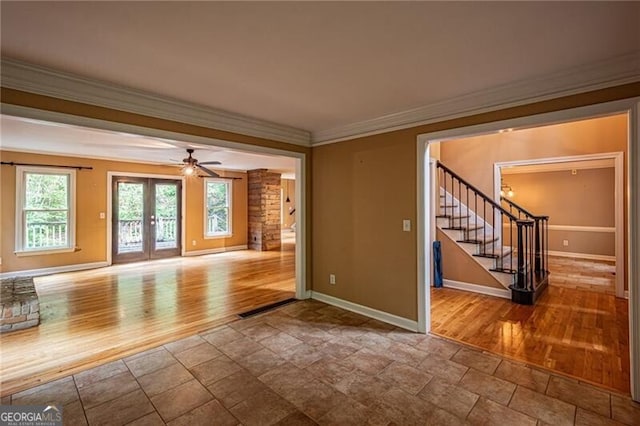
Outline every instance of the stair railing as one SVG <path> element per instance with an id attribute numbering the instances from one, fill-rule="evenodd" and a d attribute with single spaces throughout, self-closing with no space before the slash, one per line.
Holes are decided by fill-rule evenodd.
<path id="1" fill-rule="evenodd" d="M 548 273 L 548 226 L 549 216 L 534 215 L 508 198 L 501 197 L 501 201 L 505 203 L 508 207 L 509 212 L 515 215 L 520 219 L 534 220 L 534 239 L 535 261 L 535 271 L 538 273 Z"/>
<path id="2" fill-rule="evenodd" d="M 519 217 L 504 208 L 476 187 L 465 180 L 439 161 L 437 163 L 439 187 L 443 192 L 440 196 L 440 207 L 441 213 L 437 216 L 450 218 L 450 229 L 462 230 L 464 237 L 460 242 L 475 243 L 480 247 L 474 256 L 484 257 L 497 259 L 497 264 L 493 271 L 515 274 L 514 283 L 509 287 L 516 292 L 535 292 L 534 255 L 534 220 L 523 217 Z M 506 255 L 503 247 L 506 243 L 511 246 L 511 252 Z M 454 205 L 454 199 L 465 205 L 465 209 L 460 205 Z M 492 228 L 492 235 L 487 233 L 488 228 Z M 517 262 L 514 266 L 514 255 L 516 255 Z M 518 297 L 514 295 L 512 300 L 517 301 Z M 459 213 L 454 213 L 457 207 Z M 473 219 L 470 211 L 474 212 Z"/>

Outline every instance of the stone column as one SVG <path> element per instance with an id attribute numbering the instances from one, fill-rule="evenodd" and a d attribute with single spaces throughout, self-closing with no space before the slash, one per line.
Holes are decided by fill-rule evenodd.
<path id="1" fill-rule="evenodd" d="M 248 170 L 248 245 L 250 249 L 262 251 L 278 249 L 281 247 L 281 174 L 270 172 L 266 169 Z"/>

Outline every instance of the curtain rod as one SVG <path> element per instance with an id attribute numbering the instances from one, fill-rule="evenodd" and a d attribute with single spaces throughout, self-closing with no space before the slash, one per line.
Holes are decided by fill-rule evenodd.
<path id="1" fill-rule="evenodd" d="M 27 163 L 9 162 L 0 162 L 1 165 L 20 166 L 32 166 L 47 167 L 64 168 L 82 170 L 93 170 L 93 167 L 81 166 L 54 165 L 42 164 Z"/>

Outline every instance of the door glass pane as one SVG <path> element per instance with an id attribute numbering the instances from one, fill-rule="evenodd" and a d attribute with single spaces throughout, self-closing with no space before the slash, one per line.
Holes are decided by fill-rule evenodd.
<path id="1" fill-rule="evenodd" d="M 155 236 L 155 249 L 165 249 L 178 247 L 177 243 L 178 215 L 178 208 L 177 185 L 173 184 L 155 184 Z"/>
<path id="2" fill-rule="evenodd" d="M 118 253 L 139 252 L 143 251 L 144 228 L 143 225 L 144 203 L 144 183 L 118 182 Z"/>

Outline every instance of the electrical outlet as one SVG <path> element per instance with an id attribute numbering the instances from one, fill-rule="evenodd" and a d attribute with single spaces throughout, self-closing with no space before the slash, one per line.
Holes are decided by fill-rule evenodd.
<path id="1" fill-rule="evenodd" d="M 404 221 L 403 219 L 403 231 L 408 232 L 412 231 L 411 230 L 411 222 L 409 219 L 405 219 Z"/>
<path id="2" fill-rule="evenodd" d="M 192 246 L 196 246 L 197 242 L 196 244 L 196 240 L 192 240 Z"/>
<path id="3" fill-rule="evenodd" d="M 99 214 L 99 218 L 101 219 L 105 219 L 106 215 L 105 212 L 100 212 Z"/>
<path id="4" fill-rule="evenodd" d="M 336 278 L 335 274 L 330 274 L 329 277 L 329 283 L 333 285 L 337 284 L 336 283 Z"/>
<path id="5" fill-rule="evenodd" d="M 569 246 L 569 240 L 563 240 L 563 246 L 565 247 Z"/>
<path id="6" fill-rule="evenodd" d="M 577 169 L 572 169 L 571 172 L 572 175 L 577 175 Z"/>

